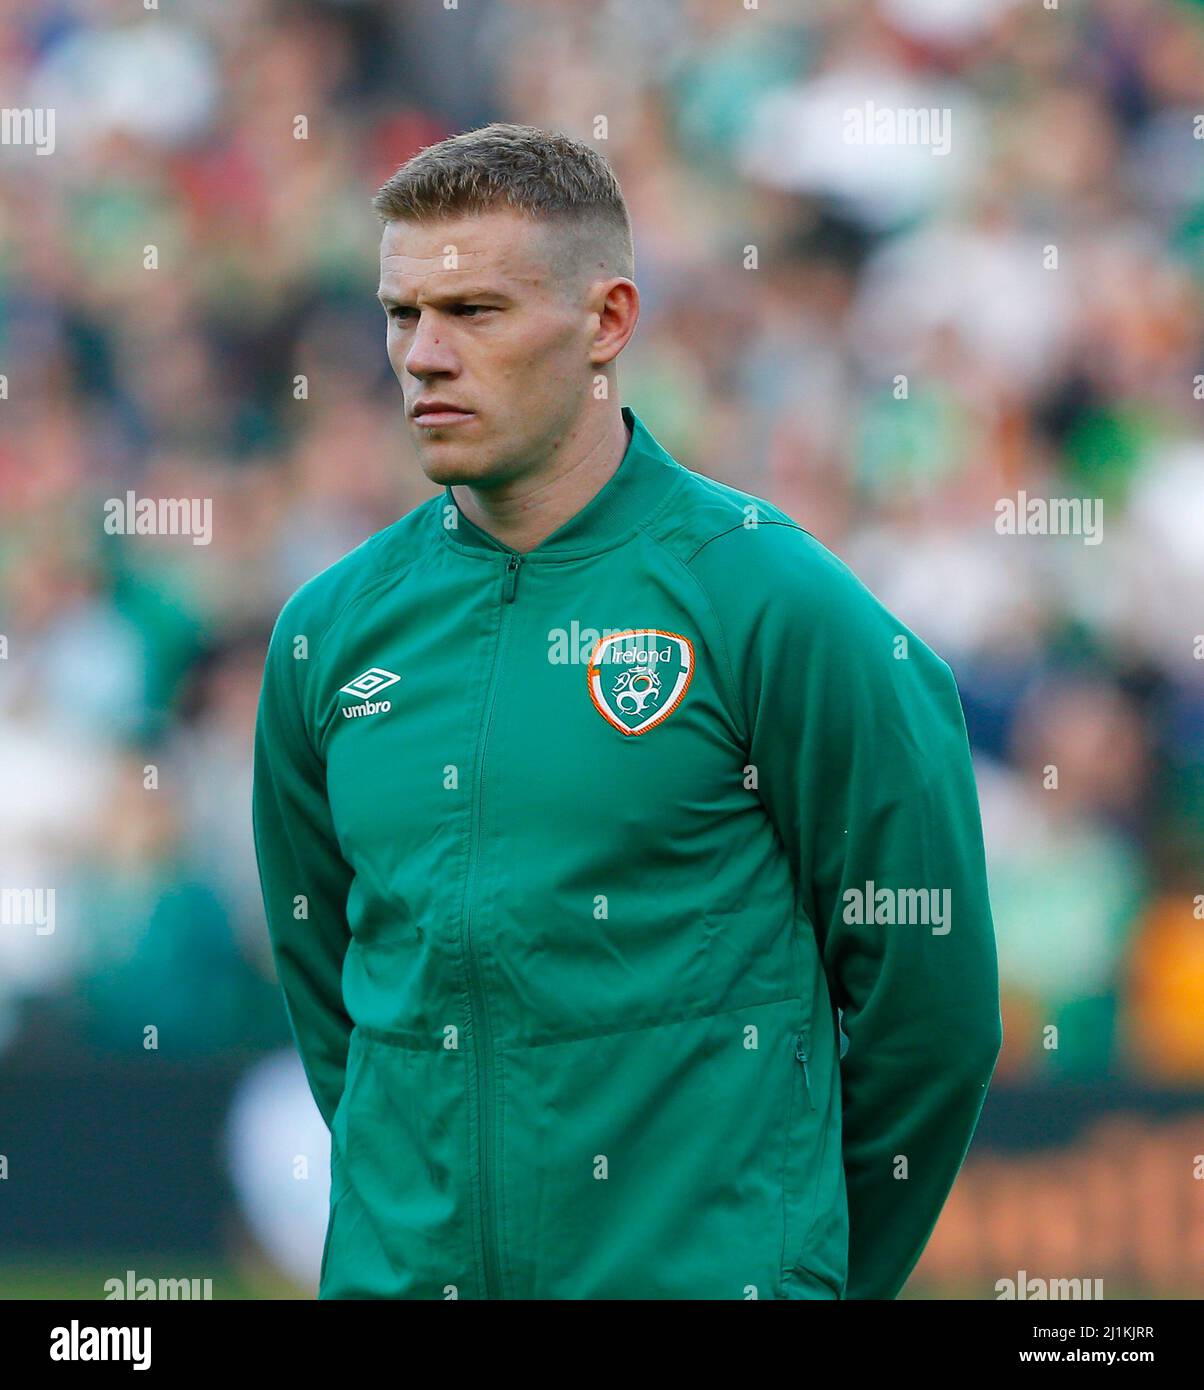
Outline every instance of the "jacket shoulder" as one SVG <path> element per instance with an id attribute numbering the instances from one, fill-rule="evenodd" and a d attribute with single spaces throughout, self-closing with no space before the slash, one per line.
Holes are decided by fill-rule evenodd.
<path id="1" fill-rule="evenodd" d="M 948 669 L 945 662 L 909 627 L 896 616 L 830 548 L 778 508 L 758 497 L 707 480 L 707 502 L 699 517 L 706 522 L 690 536 L 690 549 L 681 556 L 703 591 L 731 641 L 788 641 L 798 661 L 817 651 L 864 671 L 874 667 L 889 673 L 898 665 L 894 657 L 902 637 L 916 664 Z"/>
<path id="2" fill-rule="evenodd" d="M 810 607 L 854 609 L 880 606 L 875 597 L 839 557 L 782 509 L 761 497 L 687 470 L 689 479 L 676 493 L 656 529 L 660 540 L 671 549 L 713 596 L 725 596 L 742 608 L 758 609 L 767 604 L 799 601 Z"/>
<path id="3" fill-rule="evenodd" d="M 326 632 L 355 601 L 422 558 L 439 541 L 436 512 L 443 503 L 445 494 L 440 492 L 411 510 L 397 521 L 377 532 L 301 585 L 284 604 L 276 621 L 276 633 L 291 636 L 304 633 L 314 636 Z"/>

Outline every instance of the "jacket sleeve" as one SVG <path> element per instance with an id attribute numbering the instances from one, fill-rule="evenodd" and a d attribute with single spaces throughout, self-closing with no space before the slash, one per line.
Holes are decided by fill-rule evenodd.
<path id="1" fill-rule="evenodd" d="M 771 596 L 746 606 L 741 634 L 733 644 L 733 682 L 742 696 L 760 792 L 792 863 L 798 892 L 815 930 L 833 1003 L 842 1009 L 847 1050 L 842 1060 L 843 1151 L 850 1229 L 847 1299 L 892 1298 L 900 1291 L 926 1244 L 967 1152 L 1002 1042 L 995 939 L 989 903 L 977 793 L 960 699 L 951 669 L 885 609 L 837 558 L 798 527 L 759 525 L 745 544 L 746 566 L 770 577 Z M 906 912 L 875 909 L 882 896 L 902 906 L 906 889 L 933 889 L 949 911 L 942 924 L 899 920 Z"/>
<path id="2" fill-rule="evenodd" d="M 352 1022 L 344 1006 L 341 983 L 343 962 L 350 939 L 345 910 L 353 872 L 340 853 L 326 797 L 324 765 L 315 751 L 303 721 L 300 686 L 307 662 L 293 659 L 293 639 L 286 606 L 269 645 L 255 733 L 252 814 L 256 855 L 272 951 L 290 1024 L 316 1104 L 329 1129 L 343 1089 Z"/>

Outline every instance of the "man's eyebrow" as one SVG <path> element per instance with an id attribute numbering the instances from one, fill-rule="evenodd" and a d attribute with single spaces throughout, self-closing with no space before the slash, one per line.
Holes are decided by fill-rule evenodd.
<path id="1" fill-rule="evenodd" d="M 440 306 L 453 303 L 478 302 L 482 300 L 492 300 L 509 301 L 510 297 L 504 290 L 494 288 L 471 287 L 462 289 L 459 288 L 442 293 L 435 293 L 427 296 L 427 302 L 435 306 Z M 382 288 L 377 293 L 377 297 L 383 305 L 397 305 L 401 302 Z"/>

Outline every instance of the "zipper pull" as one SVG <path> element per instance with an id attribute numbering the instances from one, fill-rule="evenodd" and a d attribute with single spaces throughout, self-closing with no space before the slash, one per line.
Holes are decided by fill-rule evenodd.
<path id="1" fill-rule="evenodd" d="M 794 1056 L 802 1064 L 806 1091 L 810 1108 L 815 1109 L 815 1104 L 810 1085 L 808 1047 L 808 1034 L 800 1033 L 796 1036 Z"/>
<path id="2" fill-rule="evenodd" d="M 522 558 L 517 554 L 511 554 L 508 560 L 504 576 L 503 595 L 503 601 L 512 603 L 515 595 L 518 571 Z"/>

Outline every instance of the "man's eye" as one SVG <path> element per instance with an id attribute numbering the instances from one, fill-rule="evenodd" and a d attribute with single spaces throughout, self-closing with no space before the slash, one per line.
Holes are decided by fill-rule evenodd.
<path id="1" fill-rule="evenodd" d="M 466 304 L 452 306 L 452 311 L 455 316 L 463 316 L 476 317 L 494 310 L 494 306 Z M 388 313 L 390 318 L 396 321 L 410 320 L 416 316 L 416 311 L 410 306 L 393 305 L 389 308 Z"/>

